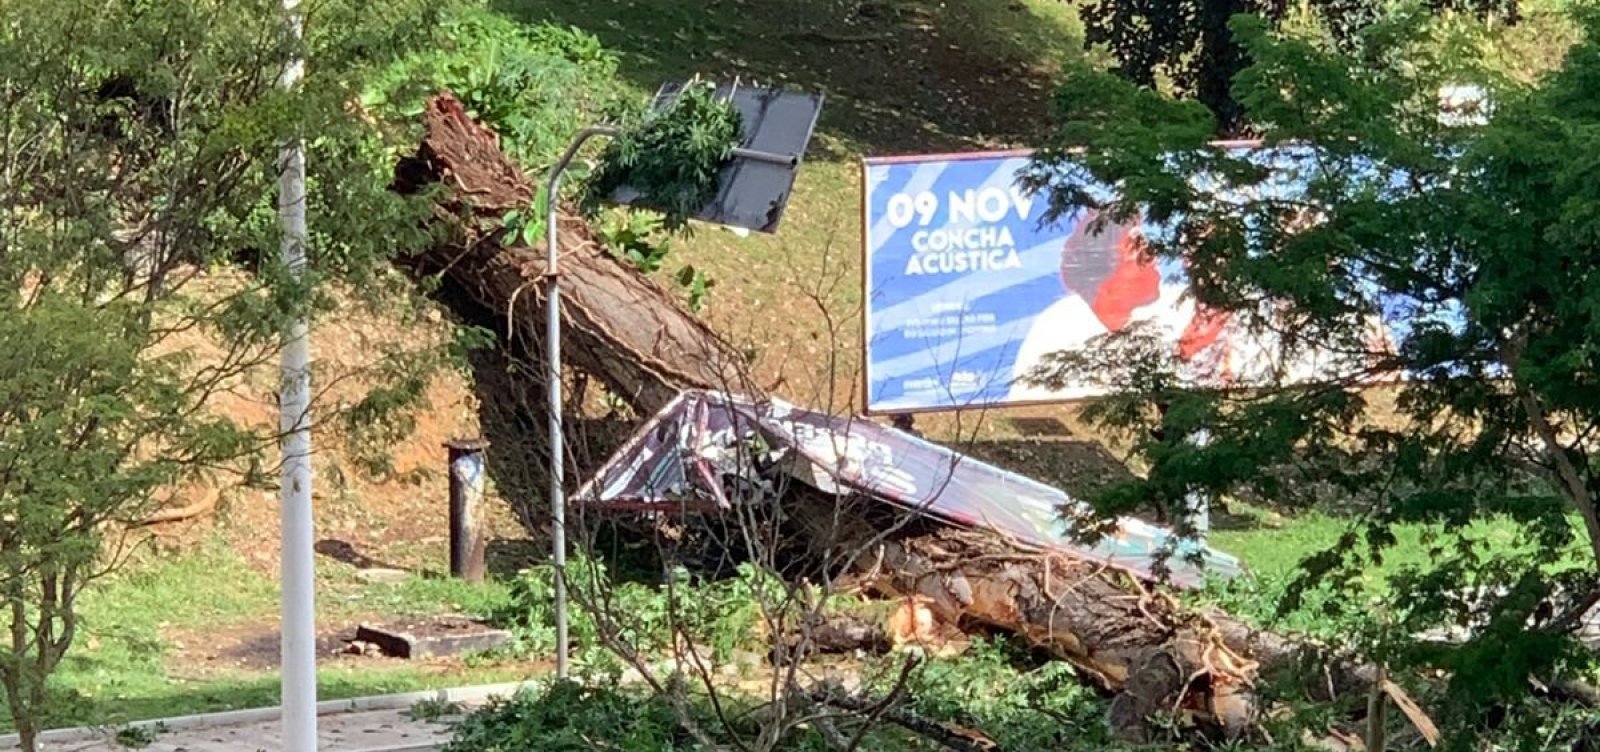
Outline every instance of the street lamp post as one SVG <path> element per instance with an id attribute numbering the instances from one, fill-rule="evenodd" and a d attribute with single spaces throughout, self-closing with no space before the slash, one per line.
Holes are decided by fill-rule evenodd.
<path id="1" fill-rule="evenodd" d="M 580 131 L 551 171 L 546 188 L 547 274 L 549 281 L 546 312 L 547 374 L 550 482 L 549 491 L 552 519 L 552 556 L 555 573 L 554 607 L 557 636 L 556 658 L 558 679 L 566 679 L 569 670 L 568 630 L 565 565 L 566 553 L 564 478 L 563 391 L 561 379 L 560 281 L 558 215 L 558 191 L 563 174 L 582 146 L 594 137 L 614 137 L 619 130 L 606 126 L 595 126 Z"/>
<path id="2" fill-rule="evenodd" d="M 315 752 L 317 745 L 313 527 L 310 411 L 310 349 L 308 324 L 302 311 L 287 327 L 282 342 L 280 416 L 282 462 L 281 473 L 281 682 L 282 731 L 285 752 Z M 306 169 L 303 137 L 298 133 L 283 145 L 280 155 L 278 208 L 282 229 L 282 261 L 294 279 L 302 276 L 306 261 Z M 283 88 L 290 91 L 303 79 L 304 63 L 297 49 L 283 71 L 280 82 Z M 303 19 L 298 8 L 299 0 L 282 0 L 293 44 L 301 43 Z"/>
<path id="3" fill-rule="evenodd" d="M 732 163 L 719 177 L 719 198 L 695 217 L 725 225 L 773 232 L 792 186 L 795 173 L 811 136 L 822 101 L 819 95 L 800 95 L 748 87 L 741 89 L 736 83 L 719 89 L 740 113 L 745 132 L 742 145 L 731 150 Z M 566 502 L 564 486 L 565 464 L 560 316 L 561 289 L 558 217 L 560 179 L 581 148 L 593 138 L 614 138 L 621 132 L 612 126 L 592 126 L 579 131 L 551 171 L 546 186 L 547 299 L 546 326 L 550 484 L 549 488 L 552 522 L 552 560 L 555 572 L 554 611 L 556 626 L 557 679 L 565 679 L 569 672 L 569 642 L 566 577 Z M 743 197 L 763 209 L 756 213 L 735 211 L 724 204 Z M 669 84 L 657 95 L 656 106 L 661 106 L 681 85 Z M 752 175 L 739 174 L 738 165 L 745 162 L 766 166 Z"/>

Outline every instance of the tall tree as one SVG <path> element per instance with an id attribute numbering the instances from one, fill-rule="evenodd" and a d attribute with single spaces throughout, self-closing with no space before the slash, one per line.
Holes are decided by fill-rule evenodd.
<path id="1" fill-rule="evenodd" d="M 1427 665 L 1449 670 L 1455 728 L 1474 728 L 1484 703 L 1512 704 L 1525 697 L 1530 674 L 1547 678 L 1586 660 L 1565 635 L 1600 598 L 1600 465 L 1593 460 L 1600 423 L 1600 159 L 1600 112 L 1592 93 L 1600 74 L 1600 19 L 1584 16 L 1587 39 L 1571 50 L 1562 69 L 1531 85 L 1516 85 L 1479 66 L 1492 38 L 1436 24 L 1419 13 L 1374 24 L 1357 35 L 1368 55 L 1347 55 L 1312 37 L 1274 33 L 1271 20 L 1239 15 L 1230 25 L 1249 60 L 1229 91 L 1268 148 L 1230 152 L 1208 146 L 1219 120 L 1200 103 L 1173 99 L 1090 69 L 1072 73 L 1059 93 L 1057 144 L 1041 153 L 1029 179 L 1063 213 L 1091 205 L 1125 220 L 1140 214 L 1161 230 L 1147 235 L 1148 252 L 1186 264 L 1194 297 L 1243 335 L 1269 342 L 1288 360 L 1319 353 L 1320 364 L 1310 376 L 1270 368 L 1251 389 L 1194 388 L 1194 373 L 1148 332 L 1116 335 L 1083 352 L 1061 353 L 1035 376 L 1046 382 L 1099 382 L 1115 391 L 1090 417 L 1131 434 L 1151 469 L 1147 476 L 1116 485 L 1094 500 L 1104 513 L 1157 504 L 1181 511 L 1189 493 L 1251 495 L 1287 506 L 1351 510 L 1349 530 L 1335 545 L 1305 561 L 1280 606 L 1293 611 L 1315 595 L 1328 615 L 1344 614 L 1373 627 L 1351 637 L 1396 667 Z M 1363 569 L 1385 560 L 1401 524 L 1421 525 L 1429 563 L 1400 569 L 1383 624 L 1374 625 L 1360 585 Z M 1445 83 L 1475 83 L 1491 94 L 1492 110 L 1468 117 L 1441 117 L 1438 98 Z M 1465 643 L 1444 648 L 1405 637 L 1457 622 L 1478 627 Z M 1509 547 L 1488 545 L 1485 524 L 1514 539 Z M 1205 447 L 1184 441 L 1201 428 L 1211 435 Z M 1387 338 L 1374 338 L 1374 318 L 1388 320 Z M 1105 184 L 1119 188 L 1116 197 L 1099 202 Z M 1464 586 L 1490 593 L 1485 599 L 1463 596 Z"/>
<path id="2" fill-rule="evenodd" d="M 289 96 L 275 86 L 294 40 L 286 34 L 279 0 L 63 0 L 0 3 L 0 220 L 0 418 L 0 587 L 7 638 L 0 646 L 0 685 L 25 749 L 32 750 L 52 703 L 47 681 L 78 633 L 77 601 L 86 588 L 119 563 L 118 524 L 142 518 L 158 490 L 270 445 L 271 430 L 236 424 L 206 411 L 209 397 L 233 386 L 246 368 L 272 359 L 285 319 L 308 301 L 326 311 L 328 281 L 355 283 L 376 303 L 390 254 L 421 241 L 418 211 L 386 189 L 389 173 L 369 126 L 350 111 L 366 71 L 408 46 L 414 29 L 427 29 L 433 3 L 393 1 L 376 14 L 365 3 L 325 0 L 309 4 L 305 55 L 315 61 L 303 91 Z M 312 270 L 302 281 L 256 252 L 279 245 L 274 209 L 279 147 L 290 133 L 310 133 L 314 153 Z M 254 258 L 254 275 L 227 273 L 236 258 Z"/>
<path id="3" fill-rule="evenodd" d="M 1377 20 L 1390 3 L 1373 0 L 1310 0 L 1297 8 L 1284 0 L 1099 0 L 1082 6 L 1086 45 L 1103 45 L 1116 61 L 1115 70 L 1128 80 L 1150 88 L 1165 78 L 1176 92 L 1200 101 L 1216 116 L 1219 134 L 1226 137 L 1242 135 L 1248 127 L 1241 104 L 1230 93 L 1231 82 L 1248 64 L 1246 51 L 1234 37 L 1228 22 L 1238 13 L 1256 14 L 1277 26 L 1298 9 L 1325 26 L 1334 39 L 1349 45 L 1359 38 L 1359 31 Z M 1429 0 L 1428 6 L 1436 12 L 1466 12 L 1516 21 L 1517 0 Z"/>

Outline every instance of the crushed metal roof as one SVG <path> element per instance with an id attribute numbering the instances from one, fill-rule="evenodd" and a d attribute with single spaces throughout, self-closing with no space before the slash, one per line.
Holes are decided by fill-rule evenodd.
<path id="1" fill-rule="evenodd" d="M 772 399 L 759 403 L 722 393 L 695 390 L 682 392 L 642 427 L 576 494 L 573 502 L 593 507 L 714 512 L 731 508 L 730 480 L 766 484 L 776 472 L 828 493 L 858 493 L 907 510 L 920 511 L 953 525 L 990 530 L 1021 544 L 1122 568 L 1151 580 L 1163 560 L 1172 584 L 1196 587 L 1208 576 L 1230 578 L 1244 571 L 1238 559 L 1215 549 L 1176 539 L 1171 530 L 1129 517 L 1118 518 L 1118 530 L 1089 546 L 1076 540 L 1064 512 L 1087 510 L 1083 503 L 1061 490 L 864 418 L 843 418 Z"/>

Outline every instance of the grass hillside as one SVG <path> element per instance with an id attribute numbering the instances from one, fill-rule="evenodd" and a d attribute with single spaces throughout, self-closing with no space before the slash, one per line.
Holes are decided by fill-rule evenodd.
<path id="1" fill-rule="evenodd" d="M 705 315 L 721 331 L 758 353 L 757 373 L 779 393 L 795 400 L 850 411 L 858 400 L 861 311 L 859 161 L 863 156 L 1016 147 L 1029 144 L 1045 125 L 1052 78 L 1064 59 L 1081 53 L 1081 39 L 1073 6 L 1049 0 L 849 1 L 717 0 L 697 5 L 655 0 L 501 0 L 499 7 L 521 19 L 575 26 L 594 34 L 623 57 L 622 74 L 644 94 L 665 82 L 693 75 L 773 84 L 826 94 L 818 131 L 778 235 L 742 237 L 708 230 L 677 244 L 673 260 L 692 263 L 716 281 Z"/>

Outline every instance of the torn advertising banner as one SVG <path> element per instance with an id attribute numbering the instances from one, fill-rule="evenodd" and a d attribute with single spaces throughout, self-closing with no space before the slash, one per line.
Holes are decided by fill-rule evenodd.
<path id="1" fill-rule="evenodd" d="M 1061 511 L 1084 508 L 1063 491 L 971 458 L 899 430 L 862 419 L 840 418 L 773 399 L 759 404 L 740 398 L 707 391 L 684 391 L 645 424 L 574 496 L 574 503 L 603 508 L 713 511 L 730 508 L 735 484 L 769 483 L 783 475 L 829 493 L 859 493 L 908 510 L 919 510 L 953 524 L 992 530 L 1028 546 L 1054 550 L 1080 559 L 1102 561 L 1151 580 L 1162 550 L 1176 551 L 1166 563 L 1173 583 L 1197 587 L 1206 575 L 1230 578 L 1243 571 L 1238 559 L 1210 548 L 1200 550 L 1200 566 L 1189 560 L 1197 550 L 1192 542 L 1180 542 L 1166 529 L 1131 518 L 1121 518 L 1118 530 L 1091 547 L 1075 542 Z"/>
<path id="2" fill-rule="evenodd" d="M 1312 381 L 1338 370 L 1359 371 L 1371 364 L 1357 356 L 1290 346 L 1239 316 L 1204 310 L 1193 302 L 1182 262 L 1166 258 L 1153 261 L 1142 251 L 1145 239 L 1163 237 L 1164 229 L 1148 222 L 1100 223 L 1088 208 L 1047 222 L 1050 202 L 1019 184 L 1032 162 L 1028 151 L 866 159 L 863 168 L 864 339 L 867 413 L 878 414 L 1069 401 L 1100 396 L 1104 388 L 1090 383 L 1069 383 L 1058 389 L 1031 383 L 1027 377 L 1051 353 L 1082 349 L 1101 336 L 1141 327 L 1169 347 L 1193 384 L 1210 386 L 1257 383 L 1279 373 L 1296 382 Z M 1245 207 L 1298 198 L 1323 167 L 1307 149 L 1228 143 L 1229 154 L 1262 167 L 1272 178 L 1243 196 L 1210 189 L 1219 201 Z M 1370 352 L 1385 352 L 1395 345 L 1389 312 L 1399 301 L 1383 299 L 1367 324 Z M 1379 186 L 1393 176 L 1386 170 L 1359 170 L 1340 179 Z M 1271 301 L 1263 301 L 1263 315 L 1270 317 Z M 1088 190 L 1112 196 L 1108 189 L 1089 186 Z"/>

